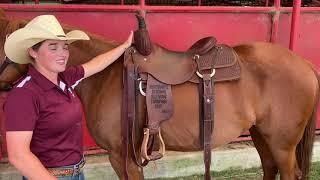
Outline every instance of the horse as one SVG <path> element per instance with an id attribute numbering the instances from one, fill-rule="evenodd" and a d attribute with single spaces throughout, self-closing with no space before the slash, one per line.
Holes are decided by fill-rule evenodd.
<path id="1" fill-rule="evenodd" d="M 307 179 L 309 170 L 315 131 L 317 105 L 319 97 L 319 76 L 314 67 L 305 60 L 282 46 L 264 42 L 253 42 L 232 47 L 238 55 L 241 68 L 241 78 L 235 81 L 216 83 L 215 88 L 215 118 L 212 136 L 212 148 L 227 144 L 243 133 L 249 130 L 253 141 L 261 159 L 264 180 L 273 180 L 279 172 L 281 180 Z M 121 114 L 123 67 L 123 57 L 120 58 L 101 72 L 82 81 L 77 88 L 77 92 L 83 104 L 87 126 L 92 137 L 101 148 L 108 150 L 110 163 L 120 179 L 125 179 L 122 159 L 121 132 Z M 199 140 L 199 114 L 198 110 L 199 102 L 197 85 L 187 82 L 172 87 L 174 113 L 172 117 L 161 124 L 161 131 L 163 139 L 168 150 L 189 152 L 202 150 Z M 98 36 L 88 33 L 91 38 L 91 41 L 79 41 L 70 45 L 70 57 L 68 65 L 75 65 L 84 63 L 99 54 L 117 46 L 118 44 L 104 39 Z M 1 88 L 9 89 L 12 85 L 26 70 L 26 66 L 9 64 L 0 77 Z M 26 21 L 20 20 L 9 20 L 3 15 L 0 19 L 0 38 L 1 56 L 4 60 L 3 47 L 6 35 L 19 27 L 23 27 Z M 129 179 L 143 179 L 143 169 L 137 165 L 133 159 L 129 158 L 127 164 Z M 143 122 L 139 122 L 139 128 L 143 128 Z M 64 28 L 67 32 L 73 28 Z M 132 151 L 128 155 L 132 157 Z"/>

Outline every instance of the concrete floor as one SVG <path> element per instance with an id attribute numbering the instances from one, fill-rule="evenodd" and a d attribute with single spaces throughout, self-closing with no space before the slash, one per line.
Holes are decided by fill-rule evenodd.
<path id="1" fill-rule="evenodd" d="M 144 168 L 144 174 L 146 179 L 159 178 L 179 177 L 188 176 L 196 174 L 204 174 L 204 168 L 202 156 L 202 152 L 183 153 L 169 151 L 164 158 L 155 162 L 151 162 L 148 166 Z M 260 160 L 255 148 L 251 146 L 251 143 L 241 142 L 243 143 L 234 143 L 212 151 L 212 165 L 211 170 L 217 171 L 221 171 L 229 169 L 245 169 L 255 167 L 260 167 Z M 109 180 L 118 179 L 108 160 L 108 155 L 104 154 L 98 155 L 90 155 L 86 156 L 86 163 L 84 171 L 87 180 Z M 2 163 L 0 166 L 0 180 L 21 180 L 21 175 L 11 166 L 7 163 Z M 316 141 L 314 147 L 313 162 L 320 161 L 320 141 Z"/>

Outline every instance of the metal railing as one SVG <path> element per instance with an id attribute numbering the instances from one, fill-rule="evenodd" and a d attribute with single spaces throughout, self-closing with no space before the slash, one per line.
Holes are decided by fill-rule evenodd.
<path id="1" fill-rule="evenodd" d="M 275 6 L 275 0 L 145 0 L 145 5 L 160 6 L 244 6 L 257 7 Z M 2 0 L 0 3 L 31 4 L 29 3 L 37 4 L 50 4 L 54 3 L 59 4 L 78 4 L 111 5 L 139 5 L 139 0 Z M 320 5 L 320 1 L 318 4 L 318 0 L 302 0 L 302 6 L 315 6 Z M 282 7 L 289 7 L 293 6 L 293 0 L 284 0 L 280 3 Z"/>
<path id="2" fill-rule="evenodd" d="M 293 0 L 293 8 L 286 8 L 281 6 L 281 0 L 274 0 L 274 6 L 269 7 L 270 3 L 269 0 L 267 0 L 264 2 L 267 7 L 251 7 L 243 6 L 245 7 L 223 6 L 205 6 L 205 4 L 213 0 L 149 0 L 107 0 L 109 2 L 118 2 L 118 5 L 87 5 L 71 4 L 52 6 L 39 6 L 39 0 L 29 0 L 29 2 L 33 2 L 33 4 L 26 4 L 26 7 L 34 8 L 55 9 L 55 8 L 60 10 L 67 9 L 70 11 L 85 11 L 89 12 L 93 10 L 110 11 L 114 10 L 123 11 L 140 11 L 144 12 L 148 11 L 167 12 L 263 12 L 268 13 L 272 15 L 272 25 L 271 36 L 270 41 L 275 43 L 278 37 L 279 21 L 280 13 L 287 11 L 290 12 L 292 11 L 292 16 L 290 34 L 290 42 L 289 47 L 291 50 L 295 50 L 299 24 L 300 22 L 301 0 Z M 181 6 L 170 6 L 165 3 L 178 2 L 180 1 L 189 2 L 193 5 Z M 59 3 L 65 3 L 62 1 L 72 1 L 76 2 L 76 0 L 52 0 Z M 15 8 L 14 4 L 8 4 L 8 8 Z M 26 3 L 26 0 L 15 0 L 19 2 L 22 1 Z M 153 4 L 157 2 L 161 4 L 155 5 Z M 128 1 L 130 5 L 127 5 Z M 314 10 L 319 10 L 318 8 Z M 99 0 L 92 0 L 97 1 Z"/>

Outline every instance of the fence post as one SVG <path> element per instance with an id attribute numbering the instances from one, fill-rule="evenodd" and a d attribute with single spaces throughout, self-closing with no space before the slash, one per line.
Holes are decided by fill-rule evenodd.
<path id="1" fill-rule="evenodd" d="M 301 2 L 301 0 L 294 0 L 293 5 L 292 15 L 291 24 L 290 41 L 289 48 L 293 51 L 295 50 L 296 46 L 296 41 L 298 37 L 298 33 L 300 20 Z"/>

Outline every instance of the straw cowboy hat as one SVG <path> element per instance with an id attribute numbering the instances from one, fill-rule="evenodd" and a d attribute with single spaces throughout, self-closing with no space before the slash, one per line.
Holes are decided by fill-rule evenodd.
<path id="1" fill-rule="evenodd" d="M 16 63 L 22 64 L 26 64 L 32 62 L 32 60 L 28 53 L 27 49 L 40 42 L 48 39 L 57 40 L 66 40 L 69 44 L 77 40 L 90 40 L 87 34 L 79 30 L 75 30 L 68 32 L 70 33 L 65 34 L 60 24 L 56 18 L 52 15 L 42 15 L 36 17 L 27 23 L 25 27 L 17 30 L 8 36 L 4 45 L 4 50 L 7 57 L 11 60 Z"/>

